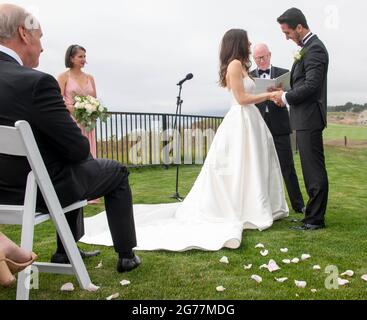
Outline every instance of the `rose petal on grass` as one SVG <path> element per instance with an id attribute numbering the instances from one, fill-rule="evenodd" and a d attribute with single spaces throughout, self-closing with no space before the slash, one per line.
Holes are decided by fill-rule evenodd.
<path id="1" fill-rule="evenodd" d="M 316 293 L 318 291 L 315 289 L 311 289 L 312 294 L 313 293 Z"/>
<path id="2" fill-rule="evenodd" d="M 313 270 L 321 270 L 321 266 L 319 265 L 314 265 L 313 268 Z"/>
<path id="3" fill-rule="evenodd" d="M 338 284 L 339 286 L 343 286 L 349 283 L 349 280 L 338 278 Z"/>
<path id="4" fill-rule="evenodd" d="M 255 248 L 265 248 L 265 246 L 261 243 L 260 243 L 256 245 Z"/>
<path id="5" fill-rule="evenodd" d="M 257 275 L 252 275 L 251 278 L 253 280 L 257 282 L 257 283 L 261 283 L 262 281 L 262 277 L 261 277 Z"/>
<path id="6" fill-rule="evenodd" d="M 219 292 L 223 292 L 227 289 L 222 286 L 218 286 L 217 288 L 216 286 L 216 291 Z"/>
<path id="7" fill-rule="evenodd" d="M 363 275 L 361 277 L 362 280 L 367 281 L 367 274 Z"/>
<path id="8" fill-rule="evenodd" d="M 260 270 L 266 268 L 267 270 L 268 266 L 267 264 L 264 264 L 259 267 Z"/>
<path id="9" fill-rule="evenodd" d="M 66 283 L 63 285 L 62 286 L 60 290 L 62 291 L 66 291 L 70 292 L 75 290 L 73 283 Z"/>
<path id="10" fill-rule="evenodd" d="M 291 262 L 291 260 L 289 259 L 285 259 L 281 261 L 285 264 L 290 264 Z"/>
<path id="11" fill-rule="evenodd" d="M 99 290 L 100 288 L 100 287 L 95 285 L 92 283 L 88 286 L 87 291 L 91 292 L 95 292 Z"/>
<path id="12" fill-rule="evenodd" d="M 101 260 L 99 263 L 95 268 L 96 269 L 101 269 L 103 266 L 103 264 Z"/>
<path id="13" fill-rule="evenodd" d="M 295 258 L 290 261 L 293 263 L 297 264 L 301 261 L 300 260 L 299 258 Z"/>
<path id="14" fill-rule="evenodd" d="M 219 260 L 220 263 L 229 264 L 229 261 L 228 257 L 224 256 Z"/>
<path id="15" fill-rule="evenodd" d="M 128 280 L 123 280 L 120 282 L 121 286 L 127 286 L 131 284 L 132 283 Z"/>
<path id="16" fill-rule="evenodd" d="M 296 286 L 299 288 L 305 288 L 307 286 L 307 282 L 305 281 L 300 281 L 296 280 L 294 281 Z"/>
<path id="17" fill-rule="evenodd" d="M 268 264 L 268 269 L 270 272 L 274 272 L 279 270 L 281 269 L 274 260 L 270 260 Z"/>
<path id="18" fill-rule="evenodd" d="M 250 265 L 244 265 L 244 269 L 246 270 L 250 270 L 252 268 L 252 264 L 248 264 Z"/>
<path id="19" fill-rule="evenodd" d="M 275 280 L 278 282 L 283 283 L 289 279 L 286 277 L 280 278 L 276 278 L 275 276 Z"/>
<path id="20" fill-rule="evenodd" d="M 311 258 L 311 255 L 307 254 L 302 254 L 301 259 L 303 261 L 304 261 Z"/>
<path id="21" fill-rule="evenodd" d="M 119 298 L 119 293 L 114 293 L 116 294 L 110 295 L 110 296 L 105 299 L 107 300 L 114 300 L 118 298 Z"/>
<path id="22" fill-rule="evenodd" d="M 269 252 L 268 250 L 262 250 L 260 253 L 261 255 L 265 257 L 266 256 L 270 253 Z"/>
<path id="23" fill-rule="evenodd" d="M 343 276 L 353 277 L 354 273 L 354 271 L 350 270 L 349 270 L 345 271 L 345 272 L 340 275 Z"/>
<path id="24" fill-rule="evenodd" d="M 287 253 L 289 251 L 288 248 L 282 248 L 279 250 L 283 253 Z"/>

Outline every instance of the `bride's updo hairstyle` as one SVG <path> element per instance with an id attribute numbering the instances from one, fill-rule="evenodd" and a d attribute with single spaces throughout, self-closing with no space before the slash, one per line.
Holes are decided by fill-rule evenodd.
<path id="1" fill-rule="evenodd" d="M 239 60 L 248 73 L 251 66 L 250 55 L 250 46 L 247 33 L 245 30 L 239 29 L 232 29 L 226 32 L 222 40 L 220 54 L 220 70 L 219 74 L 220 78 L 219 82 L 221 87 L 227 87 L 226 74 L 227 76 L 227 69 L 230 63 L 234 60 Z"/>

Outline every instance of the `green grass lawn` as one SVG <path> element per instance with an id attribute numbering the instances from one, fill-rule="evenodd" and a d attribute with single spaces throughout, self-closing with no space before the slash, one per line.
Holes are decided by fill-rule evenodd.
<path id="1" fill-rule="evenodd" d="M 300 232 L 288 230 L 292 224 L 288 219 L 275 223 L 272 228 L 263 232 L 245 230 L 241 247 L 236 250 L 225 249 L 218 252 L 193 251 L 182 253 L 158 252 L 139 252 L 143 262 L 139 268 L 127 274 L 120 274 L 115 271 L 116 257 L 113 248 L 81 245 L 83 249 L 101 249 L 102 254 L 98 257 L 84 260 L 93 282 L 102 288 L 97 292 L 91 293 L 80 290 L 74 277 L 68 276 L 41 274 L 39 281 L 39 290 L 32 290 L 31 299 L 45 299 L 50 300 L 67 299 L 103 299 L 116 292 L 120 292 L 120 299 L 288 299 L 367 299 L 367 282 L 361 281 L 361 276 L 367 273 L 367 199 L 367 175 L 366 171 L 367 149 L 346 149 L 334 147 L 326 147 L 326 156 L 330 182 L 330 195 L 326 222 L 328 228 L 313 232 Z M 172 201 L 169 197 L 175 190 L 175 168 L 132 169 L 130 179 L 135 203 L 159 203 Z M 38 253 L 41 261 L 48 261 L 55 248 L 55 234 L 51 223 L 46 223 L 36 228 L 34 251 Z M 328 265 L 336 265 L 341 272 L 351 268 L 355 273 L 348 285 L 337 290 L 327 290 L 324 285 L 327 275 L 324 271 Z M 185 195 L 190 189 L 200 169 L 200 166 L 185 166 L 180 171 L 180 192 Z M 304 253 L 309 253 L 312 258 L 299 264 L 283 265 L 281 259 L 299 257 Z M 269 273 L 266 269 L 259 270 L 260 265 L 268 263 L 269 259 L 275 259 L 282 269 L 274 273 Z M 0 226 L 0 230 L 4 232 L 13 239 L 19 242 L 19 228 Z M 0 299 L 15 299 L 15 287 L 7 289 L 0 288 Z M 254 246 L 261 241 L 270 252 L 266 258 L 262 257 Z M 67 282 L 73 282 L 76 288 L 74 292 L 60 292 L 60 287 Z M 87 207 L 86 214 L 91 215 L 103 210 L 101 205 Z M 294 280 L 304 280 L 308 283 L 305 289 L 295 287 Z M 263 281 L 260 285 L 250 279 L 252 274 L 263 276 Z M 121 287 L 119 283 L 123 278 L 132 282 L 128 287 Z M 275 282 L 274 277 L 289 277 L 288 281 L 284 283 Z M 230 263 L 226 265 L 218 262 L 222 256 L 228 256 Z M 223 293 L 216 292 L 216 287 L 222 285 L 227 289 Z M 243 264 L 253 264 L 252 270 L 244 271 Z M 289 247 L 289 254 L 281 253 L 279 248 Z M 312 266 L 317 264 L 321 266 L 321 271 L 312 271 Z M 103 269 L 94 269 L 102 259 Z M 300 173 L 299 159 L 296 155 L 297 169 Z M 312 288 L 318 289 L 318 293 L 311 293 Z M 292 212 L 291 217 L 300 217 Z"/>
<path id="2" fill-rule="evenodd" d="M 326 141 L 329 140 L 344 140 L 345 135 L 349 140 L 367 140 L 367 126 L 353 126 L 347 125 L 333 124 L 329 124 L 327 130 L 325 130 L 324 134 L 324 138 Z"/>

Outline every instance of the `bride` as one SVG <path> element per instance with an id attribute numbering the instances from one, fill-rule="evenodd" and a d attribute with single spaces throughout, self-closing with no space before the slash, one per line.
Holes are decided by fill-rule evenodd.
<path id="1" fill-rule="evenodd" d="M 215 136 L 202 169 L 186 199 L 181 203 L 153 205 L 134 205 L 134 214 L 138 246 L 135 250 L 160 250 L 181 251 L 196 249 L 216 251 L 224 247 L 235 249 L 241 245 L 243 229 L 253 229 L 264 230 L 272 226 L 274 221 L 288 216 L 288 208 L 285 199 L 280 167 L 272 137 L 257 108 L 254 104 L 273 99 L 274 93 L 253 94 L 255 84 L 249 76 L 250 60 L 250 44 L 246 31 L 238 29 L 231 29 L 223 37 L 220 55 L 220 84 L 229 91 L 232 97 L 232 106 L 226 115 Z M 104 245 L 112 245 L 105 212 L 85 220 L 85 236 L 80 240 L 86 243 Z"/>

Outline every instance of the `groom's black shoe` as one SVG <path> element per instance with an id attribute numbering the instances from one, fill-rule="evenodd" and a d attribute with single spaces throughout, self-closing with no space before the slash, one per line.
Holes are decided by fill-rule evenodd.
<path id="1" fill-rule="evenodd" d="M 311 231 L 325 228 L 325 226 L 324 224 L 320 225 L 306 224 L 304 224 L 300 226 L 294 226 L 289 229 L 303 231 Z"/>
<path id="2" fill-rule="evenodd" d="M 138 256 L 134 255 L 134 257 L 130 259 L 131 258 L 119 258 L 117 264 L 117 270 L 119 273 L 128 272 L 136 268 L 141 264 L 141 260 Z"/>
<path id="3" fill-rule="evenodd" d="M 51 261 L 52 263 L 65 264 L 70 264 L 69 259 L 66 253 L 58 253 L 57 252 L 51 257 Z M 100 251 L 98 250 L 90 252 L 83 251 L 82 249 L 78 248 L 82 259 L 88 258 L 96 256 L 100 254 Z"/>

